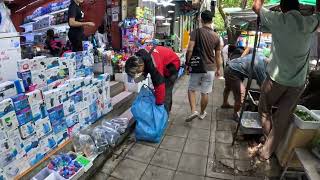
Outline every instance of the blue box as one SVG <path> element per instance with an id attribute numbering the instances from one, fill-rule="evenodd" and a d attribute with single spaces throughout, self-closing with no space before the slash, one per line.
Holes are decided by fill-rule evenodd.
<path id="1" fill-rule="evenodd" d="M 18 118 L 19 126 L 20 126 L 24 125 L 33 120 L 32 112 L 30 107 L 28 108 L 27 108 L 23 110 L 16 112 L 17 120 Z"/>
<path id="2" fill-rule="evenodd" d="M 15 109 L 16 112 L 20 111 L 27 108 L 30 108 L 30 106 L 26 95 L 22 94 L 21 94 L 14 96 L 11 98 L 13 102 Z"/>
<path id="3" fill-rule="evenodd" d="M 25 90 L 28 91 L 29 91 L 29 88 L 32 84 L 32 78 L 31 71 L 28 71 L 24 72 L 17 72 L 18 78 L 22 79 L 24 87 Z"/>

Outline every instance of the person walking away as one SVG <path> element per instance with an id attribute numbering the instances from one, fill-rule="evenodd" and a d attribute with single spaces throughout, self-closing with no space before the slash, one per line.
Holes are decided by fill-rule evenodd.
<path id="1" fill-rule="evenodd" d="M 223 95 L 223 104 L 220 108 L 229 108 L 234 107 L 234 114 L 233 116 L 236 121 L 244 99 L 246 88 L 243 83 L 244 79 L 249 77 L 251 69 L 252 53 L 243 57 L 238 58 L 228 62 L 226 67 L 224 71 L 225 83 L 225 87 Z M 253 69 L 253 79 L 255 79 L 260 87 L 267 76 L 266 72 L 266 68 L 268 59 L 261 53 L 257 53 L 255 59 L 255 63 Z M 228 98 L 231 91 L 232 91 L 234 98 L 234 106 L 230 105 L 228 101 Z"/>
<path id="2" fill-rule="evenodd" d="M 272 57 L 271 61 L 268 65 L 267 70 L 268 76 L 261 88 L 261 94 L 259 102 L 259 112 L 261 116 L 263 129 L 266 136 L 266 141 L 264 145 L 255 147 L 254 154 L 262 161 L 268 160 L 275 151 L 281 139 L 286 133 L 290 123 L 289 119 L 293 112 L 304 89 L 308 70 L 311 39 L 319 24 L 320 14 L 309 16 L 303 16 L 300 12 L 298 0 L 281 0 L 280 5 L 282 12 L 272 12 L 263 7 L 264 0 L 255 0 L 253 6 L 254 12 L 260 16 L 262 25 L 268 28 L 271 32 L 273 41 L 272 47 Z M 278 107 L 275 113 L 271 114 L 272 105 Z"/>
<path id="3" fill-rule="evenodd" d="M 203 27 L 196 30 L 192 32 L 187 52 L 187 60 L 186 64 L 188 69 L 191 70 L 188 91 L 189 102 L 191 109 L 191 115 L 187 117 L 186 122 L 190 122 L 197 117 L 201 119 L 205 118 L 207 114 L 205 111 L 208 103 L 208 94 L 212 92 L 213 88 L 213 83 L 215 76 L 220 76 L 221 67 L 222 63 L 221 52 L 220 40 L 218 35 L 214 31 L 211 27 L 213 20 L 213 13 L 207 10 L 201 13 L 201 20 Z M 202 45 L 201 53 L 202 55 L 202 61 L 207 72 L 205 73 L 193 73 L 189 63 L 193 54 L 195 48 L 199 48 L 198 45 Z M 196 109 L 196 92 L 201 92 L 201 112 L 199 113 Z M 200 42 L 195 42 L 198 35 Z M 214 71 L 216 67 L 216 73 Z"/>
<path id="4" fill-rule="evenodd" d="M 89 26 L 93 27 L 96 25 L 92 22 L 83 22 L 84 14 L 81 9 L 80 6 L 80 4 L 84 2 L 84 0 L 71 0 L 71 3 L 68 10 L 68 23 L 70 27 L 68 34 L 68 37 L 71 43 L 72 47 L 72 51 L 75 52 L 79 51 L 83 51 L 83 47 L 82 43 L 84 34 L 83 35 L 84 31 L 83 27 L 85 26 Z"/>
<path id="5" fill-rule="evenodd" d="M 136 83 L 144 80 L 149 73 L 151 76 L 152 82 L 155 89 L 156 105 L 164 105 L 169 115 L 172 105 L 172 94 L 174 85 L 178 77 L 178 71 L 180 67 L 180 60 L 176 53 L 171 49 L 166 47 L 160 46 L 155 47 L 149 48 L 139 50 L 135 55 L 129 58 L 126 62 L 125 66 L 125 70 L 129 77 L 133 78 Z"/>

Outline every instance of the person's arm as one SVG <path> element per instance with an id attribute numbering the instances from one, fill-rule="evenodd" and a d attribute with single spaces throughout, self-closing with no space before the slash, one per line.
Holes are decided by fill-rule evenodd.
<path id="1" fill-rule="evenodd" d="M 188 65 L 190 60 L 192 56 L 193 50 L 195 45 L 195 41 L 191 41 L 191 39 L 188 45 L 186 56 L 186 64 Z"/>
<path id="2" fill-rule="evenodd" d="M 264 2 L 264 0 L 254 0 L 252 9 L 256 14 L 260 15 L 260 10 L 262 9 Z"/>
<path id="3" fill-rule="evenodd" d="M 96 25 L 92 22 L 80 22 L 75 20 L 75 18 L 69 18 L 69 25 L 72 27 L 78 27 L 89 26 L 93 27 Z"/>
<path id="4" fill-rule="evenodd" d="M 186 64 L 188 67 L 189 63 L 189 62 L 192 56 L 193 50 L 195 46 L 196 32 L 197 31 L 193 31 L 190 35 L 190 39 L 187 50 L 186 57 Z"/>
<path id="5" fill-rule="evenodd" d="M 216 70 L 216 74 L 214 74 L 218 77 L 222 76 L 221 75 L 222 60 L 221 53 L 221 49 L 219 45 L 217 48 L 216 46 L 215 53 L 215 58 Z"/>
<path id="6" fill-rule="evenodd" d="M 247 47 L 241 56 L 242 57 L 243 57 L 249 54 L 250 53 L 250 49 L 252 48 L 248 47 Z"/>

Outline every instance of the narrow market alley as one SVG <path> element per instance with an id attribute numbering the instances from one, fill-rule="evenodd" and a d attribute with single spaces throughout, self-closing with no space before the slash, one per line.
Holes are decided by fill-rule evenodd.
<path id="1" fill-rule="evenodd" d="M 174 104 L 168 127 L 160 144 L 154 144 L 143 142 L 135 142 L 133 134 L 123 143 L 110 159 L 106 161 L 102 169 L 95 175 L 94 179 L 99 180 L 104 180 L 106 179 L 115 180 L 119 179 L 124 180 L 172 180 L 210 180 L 219 179 L 242 180 L 278 179 L 281 168 L 273 161 L 267 166 L 259 166 L 258 170 L 254 165 L 254 162 L 249 158 L 246 152 L 247 147 L 245 142 L 236 144 L 233 148 L 231 145 L 232 139 L 232 130 L 235 129 L 236 123 L 230 119 L 232 110 L 221 110 L 220 106 L 222 102 L 222 95 L 224 84 L 224 80 L 215 80 L 214 92 L 210 96 L 210 101 L 207 108 L 208 116 L 203 120 L 196 119 L 191 123 L 185 123 L 185 118 L 190 113 L 187 94 L 188 80 L 188 76 L 183 76 L 175 86 L 174 99 Z"/>

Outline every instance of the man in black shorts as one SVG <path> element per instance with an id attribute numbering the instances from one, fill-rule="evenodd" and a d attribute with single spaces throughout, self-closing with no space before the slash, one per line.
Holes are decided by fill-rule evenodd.
<path id="1" fill-rule="evenodd" d="M 85 26 L 89 26 L 93 27 L 96 25 L 92 22 L 83 22 L 84 14 L 81 9 L 80 6 L 80 4 L 84 2 L 84 0 L 71 0 L 71 3 L 69 7 L 68 14 L 68 21 L 70 28 L 68 34 L 68 36 L 72 46 L 72 51 L 75 52 L 79 51 L 83 51 L 82 40 L 83 42 L 83 31 L 84 33 L 83 27 Z"/>

